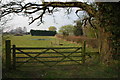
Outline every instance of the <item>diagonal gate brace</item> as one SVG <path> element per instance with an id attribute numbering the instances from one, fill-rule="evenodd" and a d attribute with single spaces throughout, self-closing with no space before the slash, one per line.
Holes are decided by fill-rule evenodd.
<path id="1" fill-rule="evenodd" d="M 46 49 L 45 51 L 41 52 L 35 56 L 34 57 L 30 55 L 29 54 L 29 53 L 24 52 L 19 49 L 17 49 L 17 50 L 26 55 L 30 57 L 31 58 L 25 61 L 26 62 L 19 64 L 21 65 L 17 65 L 19 66 L 23 65 L 23 64 L 28 62 L 32 59 L 34 59 L 39 62 L 43 63 L 44 65 L 48 66 L 50 66 L 46 64 L 42 61 L 37 59 L 36 57 L 42 54 L 43 53 L 44 53 L 50 49 Z"/>

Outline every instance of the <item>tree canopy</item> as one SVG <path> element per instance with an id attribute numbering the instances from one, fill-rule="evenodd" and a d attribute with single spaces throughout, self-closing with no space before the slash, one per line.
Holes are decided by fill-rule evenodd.
<path id="1" fill-rule="evenodd" d="M 54 26 L 50 26 L 49 29 L 49 31 L 56 31 L 58 29 Z"/>
<path id="2" fill-rule="evenodd" d="M 75 21 L 76 25 L 74 27 L 74 28 L 73 32 L 75 36 L 79 36 L 83 35 L 82 23 L 81 20 L 79 20 Z"/>
<path id="3" fill-rule="evenodd" d="M 72 25 L 64 25 L 66 26 L 62 26 L 59 31 L 61 33 L 64 35 L 68 35 L 73 34 L 74 26 Z"/>

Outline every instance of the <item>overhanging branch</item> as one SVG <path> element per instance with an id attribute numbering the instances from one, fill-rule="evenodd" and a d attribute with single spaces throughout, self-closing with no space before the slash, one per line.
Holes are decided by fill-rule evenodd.
<path id="1" fill-rule="evenodd" d="M 24 12 L 26 14 L 31 14 L 35 13 L 39 11 L 42 11 L 42 13 L 36 18 L 31 21 L 30 24 L 37 20 L 38 19 L 40 19 L 41 22 L 43 22 L 42 19 L 43 15 L 48 11 L 49 13 L 53 13 L 54 9 L 54 8 L 59 7 L 60 9 L 60 7 L 64 8 L 69 7 L 76 7 L 80 8 L 80 9 L 76 11 L 76 14 L 80 11 L 82 10 L 87 12 L 90 16 L 90 17 L 94 17 L 95 16 L 95 12 L 96 12 L 92 6 L 87 4 L 88 3 L 78 2 L 43 2 L 42 4 L 28 3 L 24 5 L 20 4 L 22 3 L 11 2 L 8 4 L 4 4 L 6 5 L 1 6 L 1 8 L 6 8 L 2 10 L 2 15 L 1 13 L 0 17 L 2 17 L 8 14 L 13 13 L 17 13 Z M 52 11 L 51 9 L 50 11 L 49 7 L 53 7 Z M 89 19 L 87 20 L 91 23 L 89 24 L 93 24 L 89 21 L 92 19 Z M 18 6 L 16 7 L 13 6 Z"/>

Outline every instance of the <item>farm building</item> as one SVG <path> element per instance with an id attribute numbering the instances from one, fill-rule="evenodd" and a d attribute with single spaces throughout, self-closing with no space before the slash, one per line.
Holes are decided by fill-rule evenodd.
<path id="1" fill-rule="evenodd" d="M 30 34 L 33 36 L 55 36 L 56 35 L 56 31 L 52 31 L 42 30 L 30 30 Z"/>

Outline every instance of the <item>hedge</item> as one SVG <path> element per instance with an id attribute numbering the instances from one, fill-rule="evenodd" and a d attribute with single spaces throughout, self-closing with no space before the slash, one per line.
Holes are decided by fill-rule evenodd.
<path id="1" fill-rule="evenodd" d="M 30 30 L 31 35 L 34 36 L 55 36 L 56 35 L 56 31 L 52 31 L 40 30 Z"/>

